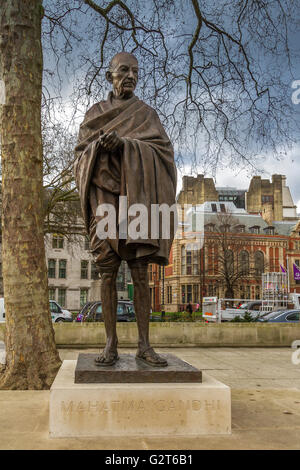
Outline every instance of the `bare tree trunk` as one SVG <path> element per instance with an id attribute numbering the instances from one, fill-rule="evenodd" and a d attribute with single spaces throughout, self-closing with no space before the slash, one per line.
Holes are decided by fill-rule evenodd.
<path id="1" fill-rule="evenodd" d="M 50 387 L 61 363 L 56 349 L 49 307 L 47 277 L 43 231 L 42 202 L 42 152 L 41 129 L 41 93 L 43 64 L 41 42 L 41 22 L 43 11 L 42 0 L 1 0 L 0 13 L 0 77 L 5 87 L 5 102 L 1 107 L 2 177 L 2 191 L 3 205 L 2 222 L 3 238 L 2 251 L 6 320 L 6 339 L 7 365 L 0 377 L 0 389 L 45 389 Z"/>

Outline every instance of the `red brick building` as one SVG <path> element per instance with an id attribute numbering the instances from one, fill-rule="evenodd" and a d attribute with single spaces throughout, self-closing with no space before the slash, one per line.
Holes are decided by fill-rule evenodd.
<path id="1" fill-rule="evenodd" d="M 195 222 L 186 225 L 181 237 L 174 240 L 171 252 L 169 265 L 163 268 L 156 265 L 149 265 L 149 276 L 152 299 L 152 311 L 158 311 L 163 308 L 167 311 L 179 311 L 185 308 L 186 304 L 190 301 L 195 305 L 202 302 L 202 296 L 210 296 L 255 299 L 261 297 L 261 273 L 266 272 L 281 272 L 281 267 L 289 269 L 290 292 L 300 292 L 300 281 L 295 281 L 293 274 L 293 264 L 300 265 L 300 222 L 298 218 L 270 222 L 265 220 L 260 213 L 250 213 L 242 208 L 237 208 L 233 202 L 208 201 L 195 207 L 194 210 L 200 220 L 200 226 L 192 226 Z M 201 248 L 195 239 L 186 238 L 187 233 L 199 234 L 202 228 L 204 232 L 204 243 Z M 232 279 L 229 283 L 228 277 Z"/>

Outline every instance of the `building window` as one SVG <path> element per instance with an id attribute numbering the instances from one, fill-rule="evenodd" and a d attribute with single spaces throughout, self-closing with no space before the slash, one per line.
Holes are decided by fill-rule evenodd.
<path id="1" fill-rule="evenodd" d="M 216 287 L 213 283 L 209 283 L 208 286 L 208 295 L 209 297 L 213 297 L 216 296 Z"/>
<path id="2" fill-rule="evenodd" d="M 181 275 L 185 275 L 186 273 L 186 252 L 185 245 L 182 245 L 181 248 Z"/>
<path id="3" fill-rule="evenodd" d="M 239 270 L 242 275 L 249 275 L 249 253 L 245 250 L 244 250 L 240 252 L 239 257 Z"/>
<path id="4" fill-rule="evenodd" d="M 65 307 L 66 305 L 66 289 L 64 288 L 58 288 L 58 302 L 61 307 Z"/>
<path id="5" fill-rule="evenodd" d="M 48 278 L 55 278 L 56 276 L 56 260 L 54 259 L 49 259 L 48 262 Z"/>
<path id="6" fill-rule="evenodd" d="M 198 275 L 199 273 L 199 250 L 197 249 L 193 249 L 193 245 L 189 244 L 185 245 L 182 245 L 181 250 L 181 274 L 184 275 Z"/>
<path id="7" fill-rule="evenodd" d="M 193 302 L 195 303 L 199 303 L 199 286 L 198 284 L 194 284 L 193 287 Z"/>
<path id="8" fill-rule="evenodd" d="M 224 259 L 224 263 L 225 273 L 233 273 L 234 269 L 234 258 L 233 251 L 231 250 L 226 250 L 225 253 Z"/>
<path id="9" fill-rule="evenodd" d="M 264 232 L 269 235 L 274 235 L 274 227 L 266 227 L 265 229 L 264 227 Z"/>
<path id="10" fill-rule="evenodd" d="M 237 225 L 236 228 L 236 232 L 239 233 L 245 233 L 245 225 Z"/>
<path id="11" fill-rule="evenodd" d="M 260 299 L 260 287 L 258 284 L 255 288 L 255 299 L 258 300 Z"/>
<path id="12" fill-rule="evenodd" d="M 230 225 L 228 224 L 224 224 L 220 226 L 220 230 L 222 233 L 226 233 L 230 232 Z"/>
<path id="13" fill-rule="evenodd" d="M 81 279 L 88 279 L 88 272 L 89 266 L 89 262 L 85 260 L 82 260 L 81 263 Z"/>
<path id="14" fill-rule="evenodd" d="M 264 271 L 264 256 L 263 252 L 259 251 L 256 251 L 254 255 L 255 274 L 256 276 L 260 276 Z"/>
<path id="15" fill-rule="evenodd" d="M 186 299 L 186 292 L 185 285 L 182 285 L 181 288 L 181 293 L 182 303 L 185 303 Z"/>
<path id="16" fill-rule="evenodd" d="M 65 279 L 66 277 L 66 267 L 67 261 L 65 260 L 59 260 L 59 278 Z"/>
<path id="17" fill-rule="evenodd" d="M 255 234 L 259 234 L 260 232 L 260 227 L 258 226 L 252 226 L 254 227 L 250 227 L 250 233 Z"/>
<path id="18" fill-rule="evenodd" d="M 251 296 L 251 287 L 249 286 L 240 286 L 240 298 L 243 299 L 250 300 Z"/>
<path id="19" fill-rule="evenodd" d="M 217 212 L 217 205 L 215 204 L 211 204 L 212 213 L 213 212 Z"/>
<path id="20" fill-rule="evenodd" d="M 240 287 L 240 299 L 245 299 L 245 288 L 242 284 Z"/>
<path id="21" fill-rule="evenodd" d="M 64 237 L 60 235 L 54 234 L 52 240 L 52 248 L 61 249 L 63 249 L 64 245 Z"/>
<path id="22" fill-rule="evenodd" d="M 220 204 L 220 206 L 221 212 L 225 213 L 226 212 L 226 208 L 225 204 Z"/>
<path id="23" fill-rule="evenodd" d="M 208 232 L 213 232 L 214 230 L 215 225 L 211 223 L 208 223 L 210 224 L 206 224 L 204 227 L 204 230 Z"/>
<path id="24" fill-rule="evenodd" d="M 247 299 L 250 299 L 251 297 L 251 288 L 250 286 L 246 286 L 246 295 Z"/>
<path id="25" fill-rule="evenodd" d="M 148 273 L 150 283 L 151 282 L 153 281 L 153 275 L 152 268 L 152 264 L 149 264 Z"/>
<path id="26" fill-rule="evenodd" d="M 158 274 L 159 280 L 161 280 L 163 276 L 162 271 L 162 266 L 159 266 L 158 269 Z"/>
<path id="27" fill-rule="evenodd" d="M 49 287 L 48 292 L 49 290 L 49 300 L 55 300 L 55 297 L 56 289 L 52 287 Z"/>
<path id="28" fill-rule="evenodd" d="M 192 246 L 188 245 L 186 247 L 186 274 L 188 275 L 192 275 L 192 252 L 191 247 Z"/>
<path id="29" fill-rule="evenodd" d="M 82 308 L 88 301 L 88 289 L 80 289 L 80 307 Z"/>
<path id="30" fill-rule="evenodd" d="M 187 288 L 187 303 L 192 302 L 192 285 L 188 285 L 186 286 Z"/>

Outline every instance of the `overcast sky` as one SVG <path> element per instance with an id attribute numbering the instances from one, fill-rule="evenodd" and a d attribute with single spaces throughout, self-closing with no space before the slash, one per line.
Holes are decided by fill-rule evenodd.
<path id="1" fill-rule="evenodd" d="M 286 154 L 280 161 L 276 160 L 272 155 L 262 156 L 259 165 L 260 172 L 254 173 L 248 169 L 227 167 L 218 170 L 215 179 L 216 186 L 226 186 L 235 187 L 239 189 L 248 189 L 251 178 L 255 174 L 259 174 L 264 178 L 271 179 L 272 174 L 281 174 L 287 176 L 287 185 L 290 189 L 292 197 L 298 208 L 298 213 L 300 214 L 300 134 L 296 144 Z M 290 96 L 292 101 L 292 94 L 299 89 L 297 93 L 298 99 L 300 101 L 300 62 L 292 63 L 295 81 L 299 81 L 297 85 L 297 89 L 293 88 L 291 83 Z M 291 37 L 291 45 L 299 49 L 300 39 L 300 30 Z M 296 122 L 300 123 L 300 104 L 294 104 Z M 178 172 L 178 184 L 177 188 L 179 193 L 182 185 L 183 172 Z M 212 177 L 214 176 L 206 173 L 205 177 Z M 189 170 L 185 168 L 186 174 L 190 174 Z"/>
<path id="2" fill-rule="evenodd" d="M 255 174 L 261 174 L 262 177 L 271 179 L 272 174 L 282 174 L 287 176 L 287 184 L 290 188 L 293 199 L 298 208 L 300 214 L 300 187 L 298 180 L 300 173 L 300 135 L 299 139 L 290 151 L 279 162 L 271 155 L 263 155 L 257 166 L 259 171 L 255 172 L 249 170 L 249 168 L 234 168 L 223 165 L 223 167 L 218 169 L 216 175 L 209 174 L 205 174 L 206 177 L 214 177 L 216 186 L 232 186 L 242 189 L 248 189 L 251 178 Z M 290 50 L 299 50 L 300 38 L 300 30 L 290 36 Z M 73 85 L 73 77 L 66 75 L 63 80 L 64 95 L 68 95 Z M 293 62 L 292 65 L 294 80 L 299 80 L 299 90 L 300 88 L 300 63 Z M 177 191 L 181 190 L 182 174 L 190 174 L 195 177 L 196 173 L 191 173 L 186 165 L 183 172 L 178 171 L 178 184 Z M 295 119 L 300 124 L 300 104 L 293 104 L 295 111 Z M 68 110 L 67 102 L 63 108 L 67 117 L 72 111 L 72 105 Z M 83 17 L 79 17 L 81 22 L 76 25 L 79 29 L 85 26 Z M 288 92 L 290 94 L 287 98 L 292 100 L 292 95 L 295 91 L 292 87 L 292 79 L 291 86 Z M 192 26 L 189 20 L 186 24 L 189 31 Z M 265 63 L 265 69 L 272 67 L 272 64 Z M 78 114 L 81 122 L 84 110 Z M 45 0 L 45 4 L 52 4 L 52 0 Z M 46 51 L 44 58 L 47 64 L 48 59 Z M 60 67 L 60 73 L 64 74 L 62 65 Z M 285 69 L 282 65 L 282 73 L 285 74 Z M 200 167 L 198 173 L 202 173 Z M 286 62 L 283 59 L 282 64 Z M 140 90 L 137 89 L 137 95 Z"/>

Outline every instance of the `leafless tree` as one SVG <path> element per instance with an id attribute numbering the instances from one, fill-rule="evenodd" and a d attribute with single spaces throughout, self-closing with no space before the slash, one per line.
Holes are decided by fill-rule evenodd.
<path id="1" fill-rule="evenodd" d="M 290 97 L 294 62 L 300 57 L 290 41 L 293 33 L 299 26 L 300 4 L 294 0 L 126 0 L 101 1 L 97 0 L 45 0 L 44 49 L 49 65 L 45 71 L 46 78 L 51 78 L 52 87 L 60 97 L 65 88 L 65 76 L 72 77 L 67 87 L 73 87 L 72 100 L 73 111 L 82 113 L 90 103 L 103 98 L 107 90 L 103 72 L 113 54 L 121 49 L 133 52 L 139 59 L 141 70 L 139 96 L 157 109 L 175 146 L 178 165 L 191 167 L 191 171 L 214 172 L 225 164 L 243 165 L 257 171 L 258 156 L 269 152 L 278 158 L 294 142 L 297 123 L 293 117 L 294 111 Z"/>
<path id="2" fill-rule="evenodd" d="M 237 292 L 237 288 L 241 286 L 244 281 L 256 280 L 259 284 L 261 281 L 261 273 L 252 262 L 249 251 L 249 246 L 251 245 L 251 241 L 246 233 L 241 233 L 239 219 L 229 212 L 215 214 L 214 223 L 210 227 L 210 231 L 205 238 L 206 251 L 207 255 L 206 271 L 206 275 L 213 273 L 216 278 L 219 285 L 225 288 L 225 298 L 234 298 Z M 266 259 L 264 262 L 264 269 L 267 269 L 268 265 Z M 214 252 L 213 256 L 209 256 L 210 249 Z"/>
<path id="3" fill-rule="evenodd" d="M 0 78 L 4 83 L 6 101 L 0 105 L 3 172 L 2 192 L 3 198 L 3 274 L 7 321 L 6 328 L 7 364 L 0 378 L 0 388 L 49 388 L 60 365 L 50 319 L 44 246 L 43 175 L 41 124 L 41 100 L 47 107 L 48 121 L 81 119 L 88 105 L 104 97 L 106 88 L 103 71 L 114 53 L 124 49 L 134 53 L 139 60 L 141 72 L 139 96 L 157 109 L 174 144 L 179 165 L 192 165 L 192 170 L 201 167 L 203 172 L 214 171 L 223 163 L 225 158 L 235 164 L 255 165 L 257 155 L 267 152 L 277 155 L 293 143 L 295 128 L 289 90 L 293 69 L 293 61 L 298 57 L 289 40 L 299 21 L 300 4 L 295 0 L 111 0 L 0 0 Z M 41 43 L 41 23 L 43 17 L 43 25 L 43 61 Z M 44 76 L 42 91 L 42 72 Z"/>
<path id="4" fill-rule="evenodd" d="M 81 219 L 81 213 L 78 193 L 74 181 L 73 171 L 74 149 L 76 138 L 62 123 L 58 122 L 54 124 L 43 119 L 43 126 L 42 130 L 43 140 L 43 178 L 44 200 L 44 232 L 59 234 L 69 238 L 80 233 L 84 232 L 83 223 Z"/>

